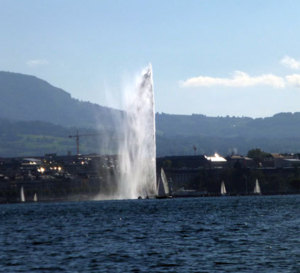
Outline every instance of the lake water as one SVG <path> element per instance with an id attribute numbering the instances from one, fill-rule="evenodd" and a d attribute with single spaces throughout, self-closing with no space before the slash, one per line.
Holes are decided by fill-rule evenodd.
<path id="1" fill-rule="evenodd" d="M 41 203 L 0 205 L 0 272 L 182 272 L 300 272 L 300 196 L 259 196 L 149 200 L 103 201 L 68 203 Z"/>

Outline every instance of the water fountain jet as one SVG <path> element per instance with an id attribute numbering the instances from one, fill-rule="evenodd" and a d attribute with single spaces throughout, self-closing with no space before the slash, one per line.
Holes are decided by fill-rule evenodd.
<path id="1" fill-rule="evenodd" d="M 137 78 L 133 87 L 125 89 L 124 108 L 126 116 L 122 126 L 122 131 L 123 137 L 119 144 L 118 155 L 119 153 L 119 167 L 118 190 L 117 196 L 121 199 L 132 199 L 140 197 L 144 198 L 156 195 L 157 191 L 156 178 L 156 150 L 155 127 L 155 111 L 153 87 L 152 66 L 148 65 Z"/>

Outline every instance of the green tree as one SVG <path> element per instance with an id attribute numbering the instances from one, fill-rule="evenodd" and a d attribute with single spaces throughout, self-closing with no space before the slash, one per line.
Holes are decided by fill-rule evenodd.
<path id="1" fill-rule="evenodd" d="M 269 153 L 267 153 L 258 148 L 254 149 L 249 150 L 247 155 L 250 159 L 251 158 L 258 164 L 264 160 L 266 158 L 271 157 L 271 154 Z"/>

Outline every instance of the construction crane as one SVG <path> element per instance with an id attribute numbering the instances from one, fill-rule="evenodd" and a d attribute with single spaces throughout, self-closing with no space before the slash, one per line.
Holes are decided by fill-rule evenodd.
<path id="1" fill-rule="evenodd" d="M 75 135 L 69 135 L 69 138 L 75 138 L 76 141 L 77 155 L 81 154 L 79 152 L 80 141 L 80 137 L 91 136 L 95 136 L 100 135 L 99 133 L 89 134 L 79 134 L 78 129 Z"/>

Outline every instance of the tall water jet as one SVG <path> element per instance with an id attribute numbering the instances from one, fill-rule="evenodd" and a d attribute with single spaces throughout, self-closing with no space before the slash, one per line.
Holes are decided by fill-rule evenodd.
<path id="1" fill-rule="evenodd" d="M 148 65 L 136 79 L 135 86 L 125 89 L 124 108 L 126 113 L 126 117 L 122 127 L 122 132 L 123 136 L 119 143 L 119 168 L 118 191 L 118 198 L 125 199 L 131 199 L 140 197 L 155 196 L 157 191 L 156 178 L 156 150 L 155 127 L 155 111 L 153 85 L 152 70 L 152 66 Z"/>

